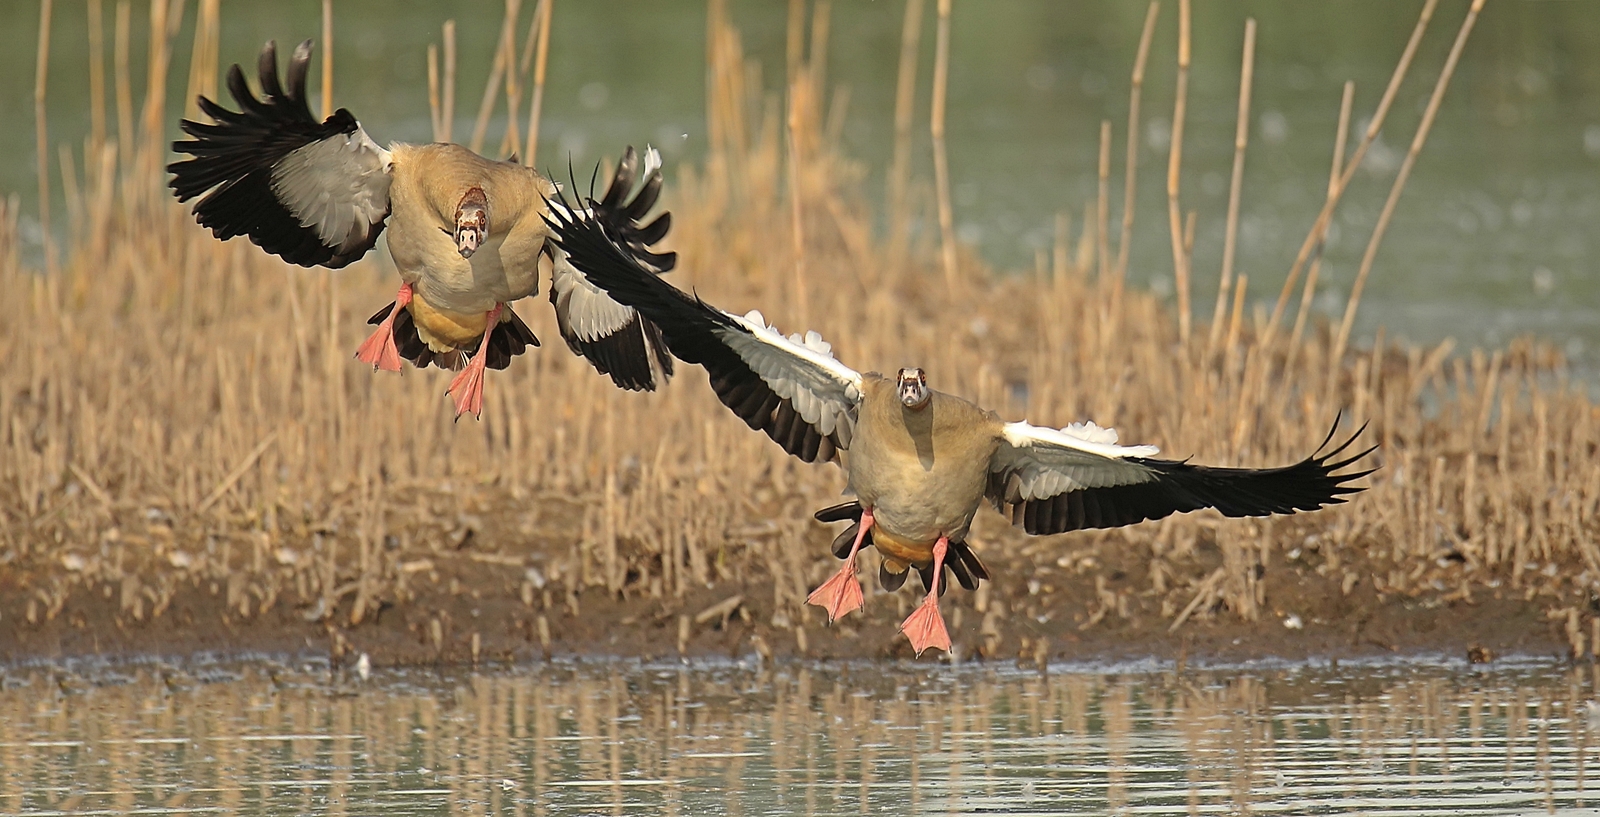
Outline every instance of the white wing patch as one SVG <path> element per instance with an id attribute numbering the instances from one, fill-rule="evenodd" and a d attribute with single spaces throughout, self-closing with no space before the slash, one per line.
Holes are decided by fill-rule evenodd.
<path id="1" fill-rule="evenodd" d="M 635 319 L 637 314 L 635 310 L 614 300 L 603 290 L 596 286 L 571 264 L 566 253 L 557 247 L 549 244 L 554 259 L 551 285 L 556 295 L 556 312 L 563 325 L 575 335 L 585 341 L 596 341 L 609 336 L 622 329 Z"/>
<path id="2" fill-rule="evenodd" d="M 813 331 L 786 337 L 769 325 L 758 310 L 743 316 L 725 313 L 749 334 L 729 329 L 717 332 L 724 340 L 778 396 L 789 400 L 802 419 L 826 436 L 838 432 L 842 448 L 847 448 L 853 432 L 851 412 L 861 400 L 862 376 L 833 357 L 830 344 Z"/>
<path id="3" fill-rule="evenodd" d="M 1011 472 L 1021 500 L 1038 500 L 1072 491 L 1141 483 L 1155 479 L 1153 471 L 1129 459 L 1155 456 L 1160 449 L 1149 445 L 1127 446 L 1117 445 L 1117 431 L 1090 422 L 1073 424 L 1061 429 L 1038 427 L 1021 421 L 1003 425 L 1003 443 L 990 462 L 990 472 Z"/>
<path id="4" fill-rule="evenodd" d="M 324 245 L 345 252 L 369 240 L 373 225 L 385 218 L 389 208 L 391 152 L 377 145 L 359 126 L 352 134 L 341 134 L 306 145 L 288 154 L 272 168 L 272 186 L 275 196 L 297 218 L 301 225 L 315 230 Z"/>

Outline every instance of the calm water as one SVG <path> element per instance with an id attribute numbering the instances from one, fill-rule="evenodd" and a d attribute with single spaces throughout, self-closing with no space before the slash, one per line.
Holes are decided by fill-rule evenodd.
<path id="1" fill-rule="evenodd" d="M 978 814 L 1600 814 L 1600 725 L 1592 669 L 1534 664 L 1469 671 L 1460 665 L 1107 672 L 1057 667 L 1049 673 L 920 665 L 837 667 L 538 666 L 482 673 L 379 672 L 365 682 L 318 666 L 253 665 L 100 670 L 88 677 L 52 669 L 10 670 L 0 688 L 0 812 L 27 814 L 161 813 L 326 814 Z"/>
<path id="2" fill-rule="evenodd" d="M 1363 332 L 1385 324 L 1390 332 L 1428 343 L 1451 334 L 1468 344 L 1499 343 L 1518 333 L 1536 330 L 1590 363 L 1600 362 L 1600 275 L 1595 268 L 1600 196 L 1600 6 L 1588 0 L 1491 0 L 1478 25 L 1377 263 L 1363 308 Z M 1357 82 L 1356 119 L 1371 113 L 1421 6 L 1420 0 L 1333 0 L 1321 3 L 1195 1 L 1193 68 L 1182 199 L 1199 213 L 1196 247 L 1196 310 L 1208 316 L 1220 259 L 1244 18 L 1259 19 L 1252 141 L 1247 165 L 1238 267 L 1262 297 L 1274 297 L 1323 197 L 1342 82 Z M 1117 139 L 1115 177 L 1121 179 L 1129 76 L 1145 3 L 1030 0 L 983 4 L 956 0 L 952 40 L 950 159 L 960 236 L 996 266 L 1026 269 L 1051 236 L 1054 213 L 1067 209 L 1079 217 L 1093 196 L 1099 122 L 1111 119 Z M 704 1 L 658 0 L 650 3 L 558 2 L 541 164 L 590 163 L 628 143 L 655 142 L 673 163 L 704 154 Z M 425 49 L 448 16 L 460 25 L 461 69 L 457 135 L 470 130 L 502 12 L 501 0 L 336 0 L 336 94 L 380 141 L 428 139 Z M 888 157 L 902 2 L 883 0 L 831 4 L 829 83 L 849 90 L 843 148 L 866 163 L 870 195 L 880 196 Z M 1353 187 L 1329 248 L 1323 309 L 1340 309 L 1385 194 L 1468 3 L 1444 0 L 1384 134 Z M 1172 105 L 1177 3 L 1162 8 L 1147 84 L 1139 211 L 1131 275 L 1164 291 L 1172 288 L 1164 178 Z M 0 101 L 11 114 L 0 133 L 0 188 L 33 196 L 35 155 L 31 116 L 38 3 L 0 3 Z M 58 1 L 49 94 L 52 141 L 76 144 L 88 130 L 85 2 Z M 225 4 L 222 60 L 250 64 L 262 40 L 290 43 L 319 32 L 320 0 Z M 783 73 L 785 3 L 729 0 L 748 54 L 760 60 L 768 89 Z M 923 40 L 917 174 L 932 179 L 925 135 L 935 4 L 929 1 Z M 188 4 L 170 98 L 181 98 L 194 11 Z M 133 65 L 142 85 L 146 4 L 134 2 Z"/>

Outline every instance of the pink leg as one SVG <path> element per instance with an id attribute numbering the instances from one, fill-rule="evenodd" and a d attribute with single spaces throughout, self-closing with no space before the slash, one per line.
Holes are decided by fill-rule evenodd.
<path id="1" fill-rule="evenodd" d="M 483 384 L 489 340 L 496 325 L 503 305 L 497 304 L 487 315 L 486 325 L 480 347 L 463 370 L 456 375 L 447 392 L 454 398 L 457 420 L 462 415 L 469 412 L 476 418 L 481 417 Z"/>
<path id="2" fill-rule="evenodd" d="M 410 283 L 403 283 L 397 292 L 395 305 L 388 315 L 359 347 L 355 357 L 377 369 L 398 372 L 401 368 L 400 359 L 394 339 L 393 324 L 400 311 L 406 308 L 412 299 L 412 288 Z"/>
<path id="3" fill-rule="evenodd" d="M 830 623 L 840 617 L 863 606 L 863 593 L 860 583 L 856 578 L 856 557 L 867 533 L 875 521 L 870 508 L 864 508 L 853 546 L 840 569 L 807 597 L 807 603 L 822 607 L 827 610 Z"/>
<path id="4" fill-rule="evenodd" d="M 951 649 L 951 642 L 943 619 L 938 607 L 939 585 L 943 578 L 943 566 L 948 547 L 948 538 L 941 536 L 933 547 L 933 557 L 932 584 L 923 602 L 901 625 L 900 630 L 906 634 L 918 656 L 929 647 L 937 647 L 948 653 Z"/>

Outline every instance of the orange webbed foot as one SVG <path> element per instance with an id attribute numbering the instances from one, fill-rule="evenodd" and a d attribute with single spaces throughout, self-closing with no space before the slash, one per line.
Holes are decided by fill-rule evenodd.
<path id="1" fill-rule="evenodd" d="M 929 595 L 914 612 L 902 622 L 900 629 L 908 638 L 917 655 L 931 647 L 936 647 L 949 653 L 951 649 L 951 643 L 945 623 L 939 609 L 936 595 Z"/>
<path id="2" fill-rule="evenodd" d="M 481 419 L 484 381 L 489 343 L 502 310 L 503 306 L 498 304 L 487 313 L 486 325 L 479 348 L 466 365 L 454 378 L 447 392 L 454 400 L 457 421 L 462 415 L 470 412 L 476 418 Z"/>
<path id="3" fill-rule="evenodd" d="M 807 603 L 821 607 L 827 610 L 830 623 L 839 618 L 862 607 L 864 599 L 861 585 L 855 574 L 855 561 L 852 557 L 837 572 L 808 596 Z"/>
<path id="4" fill-rule="evenodd" d="M 454 378 L 447 393 L 453 398 L 457 420 L 464 414 L 470 413 L 476 418 L 481 418 L 483 398 L 485 367 L 482 354 L 473 357 L 468 363 Z"/>
<path id="5" fill-rule="evenodd" d="M 394 323 L 400 310 L 407 308 L 412 296 L 411 284 L 407 283 L 401 286 L 397 294 L 395 302 L 389 313 L 359 347 L 355 357 L 378 370 L 397 372 L 401 370 L 400 359 L 394 337 Z"/>

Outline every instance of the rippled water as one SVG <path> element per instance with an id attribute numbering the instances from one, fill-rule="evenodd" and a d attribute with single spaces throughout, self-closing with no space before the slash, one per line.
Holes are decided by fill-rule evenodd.
<path id="1" fill-rule="evenodd" d="M 681 667 L 617 664 L 536 666 L 477 673 L 377 672 L 366 682 L 319 665 L 104 669 L 87 676 L 54 669 L 11 670 L 0 692 L 0 812 L 29 814 L 159 813 L 330 814 L 844 814 L 889 813 L 1235 814 L 1597 814 L 1595 670 L 1534 664 L 1481 670 L 1421 665 L 1154 672 L 930 667 Z"/>

